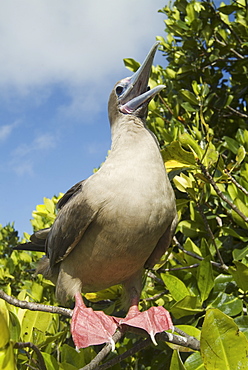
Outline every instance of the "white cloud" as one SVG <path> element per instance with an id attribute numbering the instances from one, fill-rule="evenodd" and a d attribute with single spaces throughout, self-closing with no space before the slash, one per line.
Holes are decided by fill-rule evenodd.
<path id="1" fill-rule="evenodd" d="M 144 58 L 144 49 L 154 42 L 156 34 L 161 34 L 163 27 L 163 16 L 156 14 L 157 10 L 164 6 L 165 1 L 159 0 L 152 1 L 148 0 L 95 0 L 91 1 L 83 0 L 52 0 L 22 0 L 9 0 L 1 4 L 0 21 L 1 26 L 0 43 L 1 52 L 0 59 L 0 84 L 22 89 L 37 85 L 41 86 L 55 82 L 64 81 L 73 84 L 83 83 L 94 84 L 103 81 L 120 67 L 122 57 Z"/>
<path id="2" fill-rule="evenodd" d="M 106 106 L 108 96 L 112 87 L 117 80 L 131 74 L 125 69 L 122 59 L 126 57 L 131 57 L 142 62 L 147 52 L 154 42 L 156 35 L 162 35 L 164 16 L 156 12 L 163 7 L 167 0 L 74 0 L 35 0 L 9 0 L 1 3 L 0 22 L 1 26 L 0 41 L 0 99 L 15 100 L 16 105 L 19 99 L 32 99 L 42 103 L 49 98 L 49 86 L 59 84 L 69 96 L 68 102 L 58 108 L 59 118 L 68 116 L 77 117 L 86 117 L 89 122 L 99 110 L 102 105 Z"/>
<path id="3" fill-rule="evenodd" d="M 0 126 L 0 141 L 2 142 L 6 140 L 11 134 L 14 129 L 18 124 L 18 123 L 16 120 L 14 123 L 10 124 L 8 124 Z"/>
<path id="4" fill-rule="evenodd" d="M 20 144 L 11 154 L 12 158 L 10 162 L 11 168 L 19 175 L 23 175 L 25 174 L 32 175 L 34 166 L 37 160 L 40 155 L 44 155 L 44 152 L 48 152 L 51 148 L 52 149 L 56 147 L 56 140 L 52 134 L 48 133 L 44 133 L 32 139 L 34 140 L 29 144 Z"/>

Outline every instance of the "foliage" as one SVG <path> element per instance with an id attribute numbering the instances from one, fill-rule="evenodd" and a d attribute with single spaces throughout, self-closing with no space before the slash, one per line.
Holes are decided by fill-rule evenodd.
<path id="1" fill-rule="evenodd" d="M 151 87 L 163 82 L 167 86 L 150 105 L 148 120 L 149 128 L 156 134 L 161 144 L 162 154 L 176 193 L 179 222 L 173 245 L 155 271 L 156 279 L 151 274 L 147 277 L 141 299 L 141 306 L 144 310 L 152 305 L 162 305 L 171 312 L 174 324 L 190 334 L 201 339 L 201 353 L 191 352 L 185 348 L 162 343 L 131 356 L 112 369 L 191 369 L 248 369 L 247 356 L 248 318 L 247 314 L 248 266 L 248 166 L 247 153 L 248 149 L 247 110 L 248 97 L 247 70 L 248 46 L 248 12 L 245 0 L 234 1 L 229 5 L 222 3 L 217 7 L 212 1 L 177 0 L 171 5 L 160 10 L 165 14 L 166 36 L 158 38 L 168 63 L 166 67 L 159 66 L 153 67 L 150 83 Z M 10 332 L 6 334 L 6 342 L 33 341 L 43 353 L 48 369 L 78 369 L 91 360 L 98 349 L 88 348 L 77 353 L 70 339 L 68 320 L 53 314 L 38 313 L 20 309 L 4 303 L 0 309 L 5 321 L 1 328 L 8 326 Z M 53 284 L 40 276 L 34 277 L 31 272 L 42 253 L 35 253 L 11 251 L 10 247 L 19 242 L 12 224 L 0 229 L 1 260 L 0 284 L 6 292 L 22 299 L 56 305 Z M 49 226 L 55 218 L 55 207 L 58 197 L 44 200 L 44 204 L 37 206 L 32 222 L 34 230 Z M 26 368 L 26 364 L 36 367 L 36 354 L 30 349 L 26 352 L 15 350 L 19 370 Z M 136 344 L 137 338 L 129 333 L 116 347 L 115 354 L 121 354 Z M 87 296 L 95 301 L 118 296 L 118 287 L 103 293 Z M 140 64 L 128 58 L 124 63 L 134 72 Z M 117 307 L 113 304 L 107 309 L 110 314 Z"/>

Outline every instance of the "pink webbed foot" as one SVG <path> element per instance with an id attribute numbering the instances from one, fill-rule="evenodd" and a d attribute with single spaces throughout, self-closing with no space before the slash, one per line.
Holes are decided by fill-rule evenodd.
<path id="1" fill-rule="evenodd" d="M 71 331 L 73 340 L 77 348 L 85 348 L 92 345 L 96 345 L 106 343 L 111 343 L 114 349 L 114 343 L 112 337 L 116 330 L 118 326 L 117 322 L 112 317 L 107 315 L 102 311 L 95 311 L 91 308 L 87 308 L 83 302 L 81 294 L 77 293 L 75 296 L 75 307 L 73 313 L 71 324 Z"/>
<path id="2" fill-rule="evenodd" d="M 157 345 L 155 338 L 156 334 L 173 328 L 173 324 L 169 312 L 160 306 L 156 307 L 152 307 L 145 311 L 141 312 L 139 311 L 137 306 L 131 306 L 127 315 L 126 318 L 120 320 L 118 324 L 123 324 L 143 329 L 149 334 L 153 343 Z"/>

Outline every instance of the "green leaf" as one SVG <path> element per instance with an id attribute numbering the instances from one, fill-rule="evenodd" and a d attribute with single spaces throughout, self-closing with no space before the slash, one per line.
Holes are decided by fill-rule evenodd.
<path id="1" fill-rule="evenodd" d="M 168 172 L 169 172 L 176 169 L 191 168 L 197 167 L 196 166 L 196 162 L 193 153 L 185 150 L 178 141 L 174 141 L 163 149 L 161 152 L 167 171 Z"/>
<path id="2" fill-rule="evenodd" d="M 184 364 L 187 370 L 206 370 L 206 368 L 204 366 L 202 358 L 199 352 L 195 352 L 187 358 Z"/>
<path id="3" fill-rule="evenodd" d="M 234 237 L 239 239 L 243 241 L 243 242 L 247 242 L 248 241 L 248 237 L 246 237 L 242 236 L 230 227 L 227 227 L 223 226 L 222 229 L 223 232 Z M 234 258 L 238 260 L 240 258 Z"/>
<path id="4" fill-rule="evenodd" d="M 9 329 L 7 323 L 6 317 L 4 312 L 3 311 L 3 307 L 1 307 L 0 316 L 0 330 L 1 334 L 0 339 L 0 349 L 6 347 L 10 339 Z M 3 300 L 2 303 L 3 301 L 5 305 L 5 303 Z M 6 307 L 5 309 L 7 310 Z M 8 314 L 8 311 L 7 312 Z"/>
<path id="5" fill-rule="evenodd" d="M 132 72 L 136 72 L 140 66 L 140 63 L 136 62 L 134 59 L 130 58 L 126 58 L 122 61 L 124 61 L 125 67 L 132 71 Z"/>
<path id="6" fill-rule="evenodd" d="M 194 105 L 199 105 L 199 101 L 198 100 L 194 94 L 188 90 L 184 89 L 181 89 L 180 92 L 181 95 L 190 103 Z"/>
<path id="7" fill-rule="evenodd" d="M 208 256 L 201 261 L 198 269 L 197 278 L 197 283 L 200 293 L 202 302 L 206 300 L 208 297 L 214 285 L 214 277 L 211 262 L 211 256 Z"/>
<path id="8" fill-rule="evenodd" d="M 233 210 L 231 211 L 232 217 L 237 224 L 243 228 L 246 229 L 248 228 L 248 223 L 240 216 Z M 244 204 L 240 198 L 236 198 L 234 201 L 234 203 L 241 212 L 243 213 L 245 217 L 248 217 L 248 207 Z"/>
<path id="9" fill-rule="evenodd" d="M 238 164 L 240 164 L 244 160 L 246 155 L 246 151 L 244 147 L 241 145 L 238 150 L 236 156 L 237 165 Z"/>
<path id="10" fill-rule="evenodd" d="M 240 144 L 235 140 L 229 137 L 225 136 L 223 138 L 225 141 L 224 145 L 229 149 L 235 154 L 237 154 L 238 150 L 240 146 Z"/>
<path id="11" fill-rule="evenodd" d="M 202 158 L 202 157 L 204 153 L 203 149 L 198 145 L 197 141 L 192 138 L 193 137 L 186 132 L 184 133 L 179 135 L 179 140 L 182 145 L 182 146 L 186 146 L 187 148 L 191 150 L 194 155 L 200 158 Z"/>
<path id="12" fill-rule="evenodd" d="M 180 230 L 185 236 L 189 238 L 193 238 L 199 236 L 205 236 L 206 234 L 206 230 L 202 224 L 198 222 L 190 220 L 182 220 L 178 225 L 178 230 Z"/>
<path id="13" fill-rule="evenodd" d="M 41 333 L 45 333 L 48 329 L 51 323 L 52 323 L 52 319 L 53 315 L 49 314 L 50 313 L 35 311 L 31 311 L 27 310 L 24 315 L 22 323 L 22 329 L 21 336 L 23 341 L 26 342 L 32 342 L 34 341 L 33 332 L 34 328 L 38 329 Z"/>
<path id="14" fill-rule="evenodd" d="M 1 332 L 0 339 L 0 369 L 3 370 L 15 370 L 15 364 L 13 346 L 11 342 L 10 341 L 10 336 L 9 329 L 7 323 L 8 310 L 7 309 L 4 301 L 0 300 L 1 301 L 0 306 L 0 334 Z"/>
<path id="15" fill-rule="evenodd" d="M 217 297 L 209 306 L 209 308 L 211 307 L 218 308 L 224 313 L 231 316 L 235 316 L 242 312 L 243 307 L 242 302 L 239 298 L 232 295 L 229 295 L 223 292 L 221 292 Z"/>
<path id="16" fill-rule="evenodd" d="M 226 289 L 228 285 L 233 282 L 233 277 L 230 275 L 219 274 L 215 279 L 214 284 L 214 291 L 223 293 Z"/>
<path id="17" fill-rule="evenodd" d="M 0 369 L 3 370 L 16 370 L 14 353 L 13 346 L 13 345 L 11 342 L 8 346 L 1 349 L 0 350 Z"/>
<path id="18" fill-rule="evenodd" d="M 33 300 L 37 302 L 40 302 L 42 298 L 43 294 L 43 287 L 42 285 L 35 282 L 33 282 L 31 292 L 28 292 L 28 293 Z"/>
<path id="19" fill-rule="evenodd" d="M 203 325 L 201 339 L 201 353 L 205 367 L 209 370 L 223 369 L 227 370 L 240 369 L 248 369 L 248 359 L 247 355 L 248 349 L 248 343 L 243 333 L 239 331 L 238 327 L 232 319 L 217 309 L 211 309 L 207 311 Z"/>
<path id="20" fill-rule="evenodd" d="M 173 353 L 171 360 L 170 366 L 170 370 L 186 370 L 185 366 L 184 366 L 179 353 L 177 350 L 174 350 Z"/>
<path id="21" fill-rule="evenodd" d="M 50 213 L 54 214 L 55 210 L 55 205 L 53 201 L 51 201 L 53 200 L 45 197 L 43 200 L 44 200 L 44 204 L 49 213 Z"/>
<path id="22" fill-rule="evenodd" d="M 59 365 L 58 363 L 52 355 L 48 353 L 42 352 L 41 353 L 44 359 L 46 366 L 47 370 L 59 370 Z"/>
<path id="23" fill-rule="evenodd" d="M 20 337 L 21 329 L 20 323 L 17 317 L 13 312 L 9 311 L 9 327 L 11 339 L 13 341 L 18 341 Z"/>
<path id="24" fill-rule="evenodd" d="M 229 15 L 233 13 L 235 11 L 240 9 L 240 6 L 232 4 L 233 5 L 225 5 L 218 8 L 218 11 L 224 14 Z"/>
<path id="25" fill-rule="evenodd" d="M 234 319 L 235 322 L 238 326 L 240 331 L 242 331 L 245 335 L 248 340 L 248 316 L 240 316 Z"/>
<path id="26" fill-rule="evenodd" d="M 162 273 L 161 275 L 162 279 L 165 284 L 167 288 L 170 292 L 174 300 L 179 301 L 183 299 L 185 297 L 189 295 L 191 295 L 189 291 L 186 287 L 184 283 L 179 279 L 175 276 L 167 273 Z"/>
<path id="27" fill-rule="evenodd" d="M 245 292 L 247 292 L 248 290 L 248 267 L 244 264 L 239 261 L 234 261 L 235 267 L 236 265 L 236 271 L 233 267 L 229 267 L 229 271 L 232 275 L 238 286 L 240 288 Z"/>
<path id="28" fill-rule="evenodd" d="M 178 189 L 179 190 L 182 192 L 187 192 L 187 189 L 193 188 L 193 184 L 191 179 L 183 173 L 181 173 L 180 176 L 175 176 L 173 180 L 174 182 L 174 183 Z"/>
<path id="29" fill-rule="evenodd" d="M 233 257 L 234 260 L 239 261 L 237 260 L 242 260 L 243 258 L 248 257 L 248 246 L 245 247 L 241 249 L 234 249 L 232 253 Z"/>
<path id="30" fill-rule="evenodd" d="M 197 297 L 191 296 L 187 296 L 172 306 L 170 310 L 176 319 L 178 319 L 182 317 L 190 315 L 194 315 L 198 313 L 202 312 L 202 307 L 201 309 L 200 303 Z"/>
<path id="31" fill-rule="evenodd" d="M 76 370 L 80 368 L 85 365 L 84 352 L 84 350 L 77 351 L 76 349 L 66 344 L 64 344 L 62 348 L 61 355 L 61 360 L 62 364 L 69 364 L 75 367 Z M 65 369 L 67 369 L 66 366 Z"/>

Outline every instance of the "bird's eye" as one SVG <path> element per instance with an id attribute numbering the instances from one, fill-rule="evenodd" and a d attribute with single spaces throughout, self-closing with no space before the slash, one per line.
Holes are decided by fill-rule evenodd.
<path id="1" fill-rule="evenodd" d="M 116 87 L 116 92 L 117 96 L 120 96 L 121 95 L 123 91 L 123 87 L 119 85 L 119 86 Z"/>

